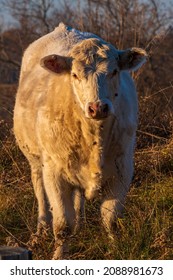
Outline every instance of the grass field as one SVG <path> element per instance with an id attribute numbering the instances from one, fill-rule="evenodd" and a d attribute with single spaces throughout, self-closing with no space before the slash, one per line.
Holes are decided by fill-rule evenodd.
<path id="1" fill-rule="evenodd" d="M 99 212 L 99 201 L 90 202 L 86 202 L 85 209 L 85 220 L 82 228 L 78 235 L 71 237 L 70 248 L 70 259 L 137 259 L 141 260 L 146 259 L 173 259 L 173 142 L 169 139 L 164 144 L 160 145 L 159 144 L 136 150 L 135 159 L 135 172 L 130 191 L 127 197 L 124 219 L 118 220 L 117 234 L 115 241 L 110 244 L 107 239 L 107 237 L 101 226 Z M 7 85 L 0 85 L 0 97 L 2 101 L 2 105 L 0 111 L 0 196 L 0 245 L 19 245 L 23 247 L 27 247 L 27 243 L 31 234 L 36 231 L 37 211 L 37 202 L 34 195 L 30 179 L 30 172 L 28 163 L 16 145 L 12 130 L 12 112 L 14 104 L 14 99 L 16 87 Z M 33 259 L 51 259 L 54 242 L 51 230 L 40 243 L 38 247 L 33 248 Z"/>

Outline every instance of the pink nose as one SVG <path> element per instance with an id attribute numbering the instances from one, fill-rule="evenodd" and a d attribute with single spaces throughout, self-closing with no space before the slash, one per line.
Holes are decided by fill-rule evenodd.
<path id="1" fill-rule="evenodd" d="M 104 118 L 108 117 L 109 109 L 109 107 L 107 103 L 103 103 L 100 101 L 96 101 L 98 102 L 90 102 L 88 105 L 88 115 L 92 118 L 98 119 L 103 118 Z"/>

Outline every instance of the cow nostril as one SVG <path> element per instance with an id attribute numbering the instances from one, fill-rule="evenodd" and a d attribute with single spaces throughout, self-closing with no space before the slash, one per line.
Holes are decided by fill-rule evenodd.
<path id="1" fill-rule="evenodd" d="M 89 107 L 89 113 L 92 115 L 96 114 L 95 113 L 94 107 L 93 109 L 90 105 Z"/>
<path id="2" fill-rule="evenodd" d="M 108 116 L 109 108 L 108 104 L 106 104 L 99 102 L 94 102 L 96 103 L 89 104 L 88 109 L 88 115 L 93 118 L 106 118 Z"/>

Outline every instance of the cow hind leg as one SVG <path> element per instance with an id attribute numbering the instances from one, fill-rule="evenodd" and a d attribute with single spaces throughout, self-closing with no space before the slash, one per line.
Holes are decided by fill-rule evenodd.
<path id="1" fill-rule="evenodd" d="M 31 239 L 33 244 L 34 243 L 38 243 L 39 237 L 42 236 L 44 237 L 47 232 L 47 230 L 50 226 L 51 220 L 51 213 L 49 210 L 49 205 L 48 201 L 44 187 L 43 180 L 41 164 L 39 159 L 35 159 L 31 161 L 30 159 L 31 171 L 31 177 L 35 195 L 37 199 L 38 205 L 38 212 L 37 229 L 37 233 L 33 235 Z"/>
<path id="2" fill-rule="evenodd" d="M 73 192 L 73 201 L 75 212 L 76 217 L 75 220 L 75 224 L 74 233 L 78 232 L 78 231 L 82 224 L 84 219 L 84 196 L 82 192 L 78 189 L 75 189 Z"/>
<path id="3" fill-rule="evenodd" d="M 49 210 L 49 205 L 45 191 L 43 183 L 42 172 L 40 168 L 38 168 L 32 167 L 31 172 L 31 176 L 35 194 L 38 202 L 38 218 L 37 227 L 38 233 L 43 228 L 48 226 L 50 225 L 51 215 L 50 211 Z"/>

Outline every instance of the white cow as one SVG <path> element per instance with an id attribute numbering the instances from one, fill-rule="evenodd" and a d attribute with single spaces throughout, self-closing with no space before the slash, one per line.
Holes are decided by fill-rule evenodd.
<path id="1" fill-rule="evenodd" d="M 116 217 L 121 216 L 133 172 L 133 157 L 137 119 L 137 97 L 134 83 L 129 72 L 138 69 L 146 60 L 146 52 L 138 48 L 134 48 L 120 51 L 97 36 L 90 33 L 81 32 L 70 28 L 61 23 L 55 30 L 32 43 L 26 50 L 23 58 L 21 72 L 14 113 L 14 132 L 20 148 L 30 163 L 34 189 L 38 202 L 38 234 L 49 222 L 49 211 L 51 211 L 53 229 L 56 242 L 56 247 L 53 259 L 59 259 L 63 258 L 68 246 L 67 238 L 74 230 L 79 221 L 79 214 L 81 206 L 81 198 L 84 194 L 86 199 L 93 199 L 99 195 L 101 199 L 101 215 L 104 228 L 112 237 Z"/>

